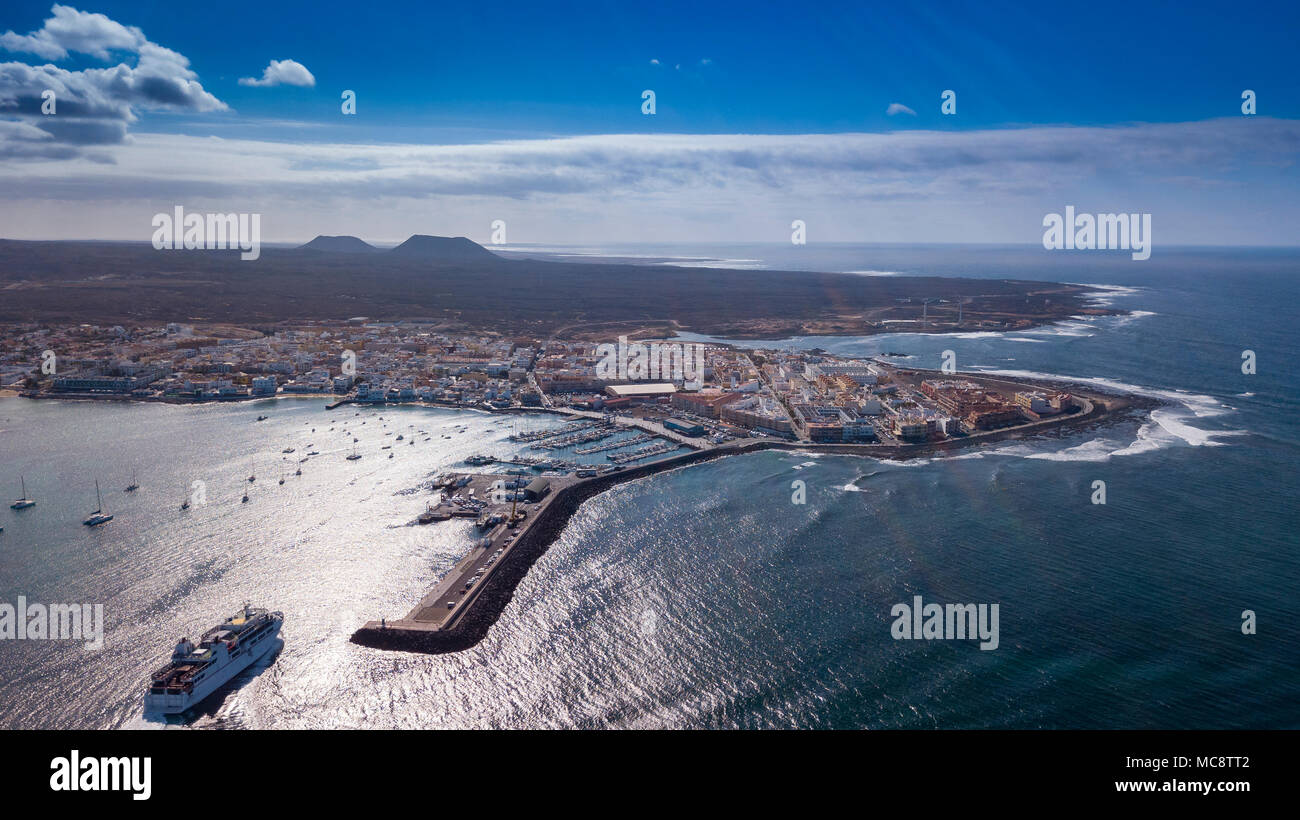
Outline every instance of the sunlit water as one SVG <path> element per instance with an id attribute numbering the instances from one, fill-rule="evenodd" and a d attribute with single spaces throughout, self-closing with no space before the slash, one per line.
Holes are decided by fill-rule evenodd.
<path id="1" fill-rule="evenodd" d="M 16 498 L 20 472 L 40 506 L 23 512 L 0 511 L 0 601 L 103 602 L 108 624 L 103 651 L 52 641 L 0 642 L 0 727 L 147 727 L 140 715 L 144 682 L 178 637 L 210 627 L 245 601 L 285 611 L 284 649 L 228 687 L 187 724 L 199 727 L 1300 727 L 1297 524 L 1297 389 L 1285 365 L 1299 340 L 1287 313 L 1300 297 L 1294 254 L 1242 255 L 1202 253 L 1147 266 L 1100 263 L 1085 277 L 1075 255 L 1054 278 L 1041 255 L 965 273 L 1109 283 L 1114 304 L 1144 312 L 1129 317 L 1081 320 L 1027 333 L 793 340 L 843 353 L 908 352 L 919 366 L 937 366 L 942 349 L 955 350 L 960 368 L 1086 377 L 1167 400 L 1168 407 L 1098 430 L 990 446 L 954 456 L 901 462 L 780 451 L 723 459 L 620 486 L 587 502 L 528 575 L 482 644 L 459 654 L 426 657 L 352 646 L 347 638 L 364 620 L 404 615 L 463 552 L 471 536 L 468 521 L 407 527 L 431 496 L 421 485 L 473 452 L 529 452 L 504 440 L 511 430 L 562 422 L 420 408 L 324 411 L 320 398 L 197 407 L 0 400 L 0 487 Z M 918 594 L 931 603 L 999 603 L 1001 646 L 992 652 L 965 641 L 894 641 L 889 608 Z M 95 478 L 116 521 L 92 531 L 79 523 L 94 506 Z M 877 269 L 889 261 L 845 255 L 840 269 Z M 1240 373 L 1240 351 L 1250 347 L 1260 356 L 1258 375 Z M 205 482 L 206 504 L 177 509 L 196 481 Z M 1241 612 L 1257 612 L 1259 634 L 1242 635 Z M 962 265 L 934 250 L 933 267 L 950 274 Z M 1107 504 L 1089 503 L 1096 479 L 1107 481 Z M 792 504 L 795 480 L 806 482 L 807 504 Z M 291 474 L 310 443 L 322 453 Z M 356 435 L 361 461 L 345 461 Z M 124 494 L 134 469 L 142 489 Z"/>

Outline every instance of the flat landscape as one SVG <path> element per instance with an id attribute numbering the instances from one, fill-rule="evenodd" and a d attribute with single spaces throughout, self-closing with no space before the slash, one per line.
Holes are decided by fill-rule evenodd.
<path id="1" fill-rule="evenodd" d="M 617 333 L 665 333 L 677 330 L 741 339 L 772 339 L 800 335 L 868 335 L 881 332 L 1022 329 L 1077 316 L 1117 312 L 1089 305 L 1086 286 L 1025 281 L 926 277 L 866 277 L 849 274 L 505 260 L 467 241 L 415 236 L 394 250 L 350 252 L 264 248 L 259 259 L 241 262 L 238 251 L 157 251 L 148 243 L 0 241 L 0 322 L 123 324 L 168 321 L 241 324 L 350 318 L 435 320 L 447 328 L 547 335 L 559 332 L 605 338 Z"/>

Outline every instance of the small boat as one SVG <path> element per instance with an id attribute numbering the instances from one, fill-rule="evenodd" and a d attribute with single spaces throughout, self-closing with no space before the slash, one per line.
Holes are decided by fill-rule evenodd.
<path id="1" fill-rule="evenodd" d="M 354 452 L 345 458 L 352 461 L 359 460 L 362 456 L 356 452 L 356 448 L 354 443 Z"/>
<path id="2" fill-rule="evenodd" d="M 256 421 L 260 422 L 261 421 L 267 420 L 268 417 L 264 415 L 259 415 L 256 420 Z"/>
<path id="3" fill-rule="evenodd" d="M 135 472 L 133 470 L 133 475 L 131 483 L 123 490 L 126 492 L 133 492 L 140 488 L 136 480 Z"/>
<path id="4" fill-rule="evenodd" d="M 295 452 L 295 448 L 291 447 L 288 447 L 284 449 L 283 448 L 282 453 L 289 454 Z"/>
<path id="5" fill-rule="evenodd" d="M 93 527 L 98 526 L 113 520 L 114 516 L 103 512 L 102 507 L 102 498 L 97 480 L 96 483 L 96 488 L 98 508 L 90 514 L 88 518 L 83 521 L 84 525 Z"/>
<path id="6" fill-rule="evenodd" d="M 302 474 L 301 468 L 299 468 L 295 471 L 294 475 L 297 476 L 301 476 Z"/>
<path id="7" fill-rule="evenodd" d="M 241 502 L 242 503 L 248 503 L 249 501 L 249 497 L 246 492 L 242 497 Z"/>
<path id="8" fill-rule="evenodd" d="M 393 454 L 391 452 L 388 454 L 388 458 L 391 459 L 393 458 Z"/>
<path id="9" fill-rule="evenodd" d="M 11 509 L 18 510 L 26 509 L 35 506 L 36 502 L 28 496 L 25 487 L 25 479 L 20 476 L 20 480 L 22 487 L 22 496 L 10 505 Z"/>
<path id="10" fill-rule="evenodd" d="M 188 498 L 186 498 L 180 507 L 180 510 L 184 511 L 190 509 L 190 504 Z"/>

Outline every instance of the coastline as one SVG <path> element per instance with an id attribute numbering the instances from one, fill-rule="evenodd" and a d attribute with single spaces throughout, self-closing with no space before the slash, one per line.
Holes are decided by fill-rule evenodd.
<path id="1" fill-rule="evenodd" d="M 351 642 L 369 648 L 427 654 L 442 654 L 466 650 L 478 644 L 499 619 L 528 571 L 560 536 L 583 502 L 620 484 L 720 458 L 769 450 L 852 455 L 904 460 L 1032 436 L 1050 436 L 1115 422 L 1134 410 L 1152 410 L 1167 403 L 1158 399 L 1088 388 L 1080 392 L 1089 408 L 1072 416 L 956 439 L 908 445 L 823 444 L 768 439 L 747 441 L 669 457 L 622 471 L 575 482 L 556 490 L 545 506 L 521 530 L 516 540 L 493 569 L 457 609 L 444 628 L 416 621 L 414 617 L 424 605 L 417 605 L 407 618 L 389 622 L 368 622 L 353 633 Z M 1062 388 L 1073 384 L 1041 380 L 1020 380 L 1016 383 Z"/>
<path id="2" fill-rule="evenodd" d="M 462 651 L 477 645 L 499 619 L 526 574 L 563 532 L 583 502 L 618 485 L 711 460 L 769 450 L 818 454 L 851 455 L 902 461 L 976 448 L 1008 440 L 1055 437 L 1114 422 L 1136 411 L 1149 410 L 1168 404 L 1164 400 L 1071 380 L 1003 376 L 964 371 L 958 376 L 1000 387 L 1067 389 L 1081 402 L 1080 411 L 1064 416 L 1054 416 L 1010 427 L 935 441 L 901 444 L 866 444 L 822 443 L 772 438 L 744 439 L 674 455 L 596 477 L 555 481 L 556 488 L 522 527 L 496 564 L 440 624 L 418 615 L 453 581 L 460 564 L 439 579 L 407 617 L 393 621 L 365 623 L 351 635 L 350 642 L 375 649 L 431 654 Z M 485 414 L 573 414 L 571 409 L 538 406 L 501 408 L 425 401 L 371 403 L 321 394 L 300 394 L 196 400 L 143 399 L 129 396 L 46 395 L 24 397 L 86 401 L 102 399 L 178 404 L 285 399 L 326 399 L 330 409 L 349 404 L 377 405 L 381 408 L 408 405 L 433 409 L 470 410 Z M 918 374 L 944 376 L 941 371 L 881 363 Z"/>

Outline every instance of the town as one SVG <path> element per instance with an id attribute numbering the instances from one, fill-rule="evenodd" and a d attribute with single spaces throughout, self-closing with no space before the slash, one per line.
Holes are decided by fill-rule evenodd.
<path id="1" fill-rule="evenodd" d="M 821 444 L 897 445 L 931 443 L 1036 423 L 1088 410 L 1088 400 L 1065 391 L 989 380 L 979 375 L 914 370 L 881 360 L 845 359 L 814 350 L 738 349 L 721 345 L 644 340 L 633 347 L 662 345 L 704 365 L 675 373 L 606 367 L 611 344 L 456 332 L 434 324 L 356 319 L 268 328 L 171 324 L 149 327 L 12 325 L 2 328 L 5 343 L 0 358 L 0 387 L 28 397 L 188 402 L 321 396 L 333 405 L 416 403 L 493 411 L 549 411 L 625 420 L 696 449 L 751 437 Z"/>

